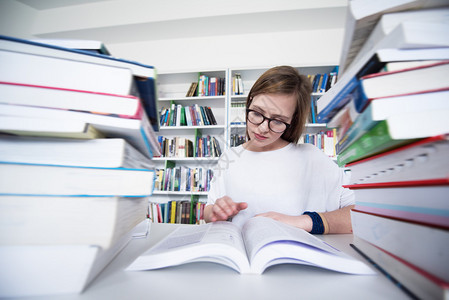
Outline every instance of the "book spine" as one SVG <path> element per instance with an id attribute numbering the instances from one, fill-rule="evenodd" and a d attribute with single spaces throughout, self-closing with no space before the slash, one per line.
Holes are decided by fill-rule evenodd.
<path id="1" fill-rule="evenodd" d="M 368 106 L 363 113 L 362 113 L 356 118 L 354 122 L 347 131 L 340 139 L 336 146 L 337 155 L 339 154 L 360 137 L 376 125 L 379 121 L 374 121 L 371 116 L 372 116 L 372 111 L 371 106 Z"/>

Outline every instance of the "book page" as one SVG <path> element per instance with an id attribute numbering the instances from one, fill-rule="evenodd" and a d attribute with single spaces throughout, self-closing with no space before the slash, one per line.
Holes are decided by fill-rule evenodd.
<path id="1" fill-rule="evenodd" d="M 249 220 L 244 226 L 242 231 L 249 260 L 251 261 L 259 250 L 264 246 L 272 242 L 289 240 L 303 243 L 331 253 L 340 253 L 341 251 L 329 245 L 323 241 L 315 237 L 304 230 L 287 225 L 269 218 L 261 217 L 256 217 Z"/>
<path id="2" fill-rule="evenodd" d="M 267 268 L 274 265 L 287 263 L 294 264 L 311 265 L 340 272 L 355 274 L 374 274 L 374 271 L 361 261 L 357 260 L 333 247 L 323 241 L 303 230 L 268 218 L 260 217 L 255 217 L 246 222 L 242 230 L 251 267 L 251 273 L 260 274 Z"/>
<path id="3" fill-rule="evenodd" d="M 247 273 L 249 269 L 249 264 L 240 230 L 236 225 L 229 222 L 217 222 L 196 226 L 181 226 L 174 231 L 161 241 L 138 257 L 126 270 L 144 270 L 155 269 L 187 263 L 201 261 L 220 263 L 236 270 L 241 273 Z"/>
<path id="4" fill-rule="evenodd" d="M 172 249 L 183 247 L 199 243 L 203 240 L 204 237 L 209 230 L 211 226 L 192 226 L 192 228 L 188 227 L 181 227 L 177 229 L 156 245 L 147 252 L 156 253 L 168 251 Z"/>

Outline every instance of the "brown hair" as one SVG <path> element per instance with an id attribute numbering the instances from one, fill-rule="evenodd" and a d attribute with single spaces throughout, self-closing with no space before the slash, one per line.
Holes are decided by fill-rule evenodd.
<path id="1" fill-rule="evenodd" d="M 297 143 L 303 132 L 310 110 L 310 95 L 312 91 L 312 87 L 310 81 L 306 76 L 302 75 L 294 68 L 290 66 L 278 66 L 270 69 L 265 72 L 260 76 L 252 87 L 248 95 L 246 103 L 246 109 L 250 106 L 254 97 L 261 94 L 281 94 L 294 95 L 296 100 L 296 108 L 289 128 L 282 134 L 281 138 L 289 142 Z M 249 139 L 248 133 L 247 138 Z"/>

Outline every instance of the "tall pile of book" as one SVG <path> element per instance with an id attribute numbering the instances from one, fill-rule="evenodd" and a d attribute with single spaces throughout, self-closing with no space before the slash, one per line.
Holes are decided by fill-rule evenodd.
<path id="1" fill-rule="evenodd" d="M 347 28 L 343 57 L 340 65 L 344 70 L 335 86 L 318 100 L 318 116 L 319 120 L 337 128 L 338 141 L 337 145 L 338 163 L 351 171 L 351 183 L 346 186 L 354 191 L 356 204 L 351 213 L 355 248 L 403 287 L 406 292 L 420 299 L 447 299 L 449 295 L 449 228 L 449 79 L 449 29 L 448 22 L 449 10 L 447 1 L 391 1 L 383 3 L 354 0 L 349 2 Z M 362 31 L 363 25 L 367 25 L 371 33 L 362 37 L 356 35 Z M 359 37 L 359 47 L 349 47 L 353 41 Z M 348 62 L 349 55 L 354 59 Z"/>
<path id="2" fill-rule="evenodd" d="M 101 54 L 32 41 L 0 36 L 0 261 L 0 297 L 27 296 L 81 292 L 129 241 L 136 226 L 146 220 L 154 182 L 154 167 L 152 157 L 160 154 L 156 137 L 153 130 L 158 124 L 155 103 L 155 68 Z"/>

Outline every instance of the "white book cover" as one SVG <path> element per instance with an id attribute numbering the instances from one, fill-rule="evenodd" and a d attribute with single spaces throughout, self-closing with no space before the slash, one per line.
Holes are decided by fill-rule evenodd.
<path id="1" fill-rule="evenodd" d="M 109 94 L 89 91 L 72 89 L 49 86 L 42 86 L 11 82 L 0 82 L 0 103 L 6 103 L 18 105 L 23 105 L 63 109 L 67 109 L 100 113 L 132 116 L 136 115 L 140 107 L 140 99 L 133 96 Z"/>
<path id="2" fill-rule="evenodd" d="M 134 93 L 133 88 L 134 81 L 132 73 L 129 69 L 102 65 L 51 57 L 15 52 L 0 50 L 0 63 L 2 67 L 0 71 L 0 81 L 22 83 L 27 84 L 88 91 L 121 95 L 130 95 Z"/>
<path id="3" fill-rule="evenodd" d="M 154 175 L 154 170 L 142 169 L 114 168 L 105 168 L 62 166 L 39 164 L 29 164 L 0 162 L 0 194 L 33 195 L 39 195 L 82 196 L 86 195 L 93 196 L 137 196 L 142 197 L 151 195 L 153 191 Z"/>
<path id="4" fill-rule="evenodd" d="M 377 45 L 377 43 L 390 33 L 393 29 L 401 23 L 409 21 L 424 23 L 449 24 L 449 8 L 438 8 L 436 9 L 426 9 L 402 11 L 400 12 L 383 14 L 380 19 L 354 59 L 356 61 L 360 59 L 363 55 Z"/>
<path id="5" fill-rule="evenodd" d="M 352 0 L 348 2 L 346 22 L 345 23 L 345 32 L 339 66 L 340 66 L 339 74 L 344 74 L 349 66 L 354 60 L 355 57 L 378 22 L 383 14 L 410 10 L 418 8 L 420 9 L 438 7 L 447 5 L 447 1 L 443 0 L 433 0 L 429 1 L 423 0 L 379 0 L 375 1 L 359 0 Z"/>
<path id="6" fill-rule="evenodd" d="M 11 51 L 19 52 L 70 60 L 103 65 L 116 67 L 130 69 L 134 76 L 148 78 L 156 78 L 156 71 L 154 67 L 132 61 L 105 55 L 99 55 L 91 53 L 78 51 L 67 48 L 20 39 L 2 36 L 0 39 L 0 49 Z"/>
<path id="7" fill-rule="evenodd" d="M 154 165 L 153 161 L 145 156 L 123 139 L 118 138 L 84 139 L 62 138 L 31 137 L 17 136 L 6 136 L 0 136 L 0 160 L 8 162 L 35 164 L 60 165 L 73 166 L 95 167 L 116 168 L 120 167 L 131 168 L 140 168 L 153 169 Z"/>
<path id="8" fill-rule="evenodd" d="M 131 238 L 132 233 L 131 231 L 124 236 L 111 248 L 104 250 L 97 246 L 87 245 L 75 245 L 25 246 L 0 246 L 0 280 L 1 284 L 0 297 L 16 297 L 37 296 L 81 293 L 129 242 Z"/>
<path id="9" fill-rule="evenodd" d="M 91 245 L 100 246 L 103 250 L 111 247 L 123 236 L 146 218 L 148 210 L 148 197 L 79 197 L 0 195 L 0 219 L 2 220 L 0 230 L 0 246 L 30 246 L 69 245 Z"/>
<path id="10" fill-rule="evenodd" d="M 159 145 L 155 134 L 143 110 L 142 115 L 140 119 L 132 119 L 98 114 L 83 112 L 61 110 L 45 108 L 25 106 L 2 104 L 0 102 L 0 125 L 4 117 L 20 119 L 25 123 L 30 123 L 30 119 L 34 119 L 30 125 L 40 126 L 42 122 L 48 122 L 49 130 L 63 126 L 66 122 L 85 123 L 80 125 L 90 124 L 107 137 L 113 137 L 125 139 L 143 154 L 149 158 L 160 155 Z M 21 122 L 16 120 L 16 124 Z"/>
<path id="11" fill-rule="evenodd" d="M 425 226 L 410 222 L 406 222 L 365 213 L 354 211 L 351 211 L 351 217 L 354 235 L 364 239 L 369 242 L 409 262 L 449 283 L 449 253 L 447 250 L 449 238 L 449 231 L 431 226 Z"/>

